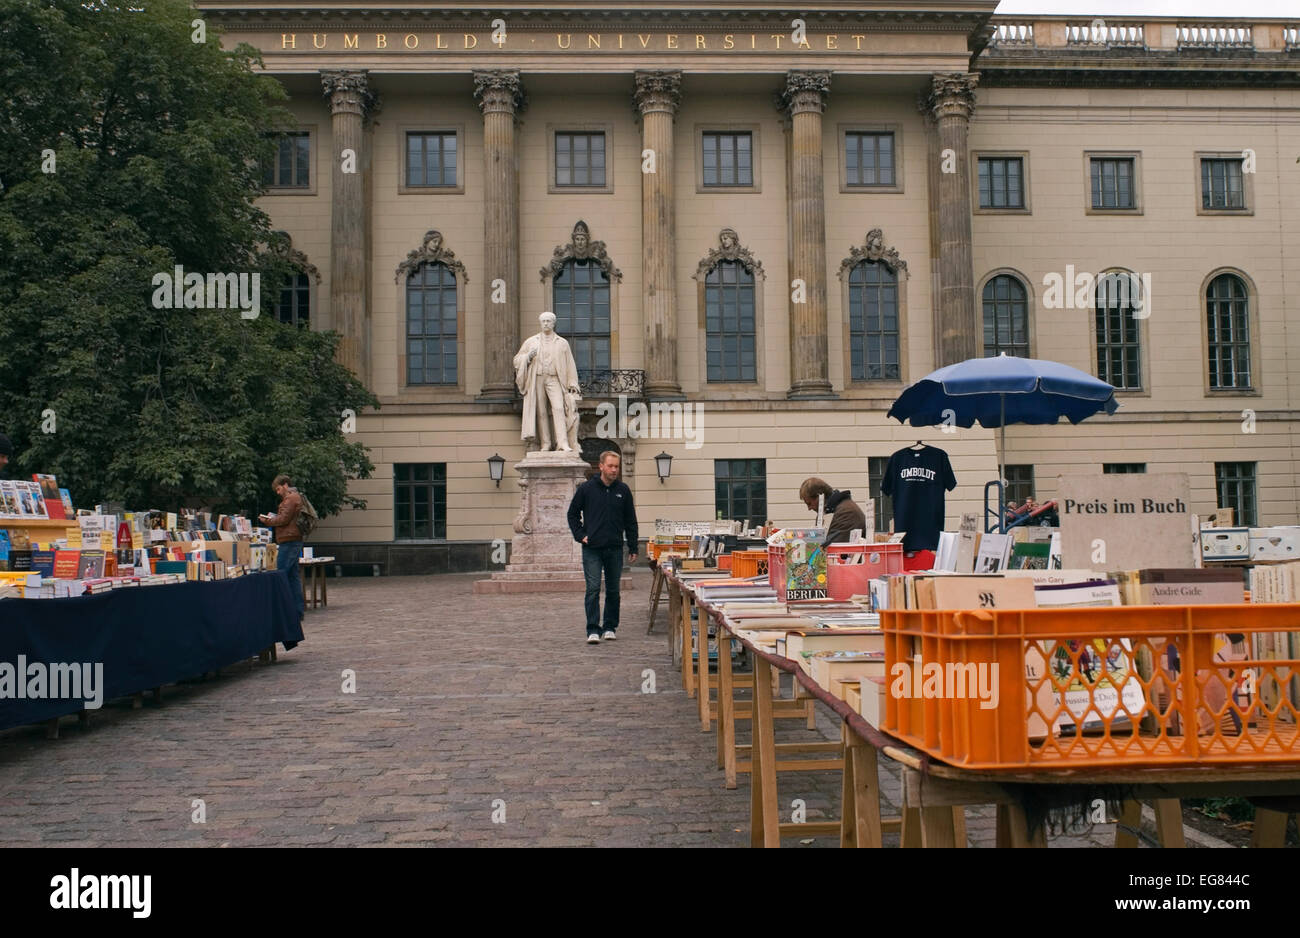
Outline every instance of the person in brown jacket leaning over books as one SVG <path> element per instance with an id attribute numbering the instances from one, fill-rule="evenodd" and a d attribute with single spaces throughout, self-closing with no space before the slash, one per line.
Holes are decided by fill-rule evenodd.
<path id="1" fill-rule="evenodd" d="M 302 555 L 303 536 L 298 525 L 299 514 L 302 510 L 302 500 L 287 475 L 280 474 L 273 481 L 273 489 L 281 499 L 277 514 L 261 514 L 258 519 L 274 529 L 275 539 L 277 546 L 277 570 L 286 571 L 301 623 L 305 613 L 305 605 L 299 568 L 299 561 Z M 286 650 L 290 647 L 290 643 L 286 643 Z"/>
<path id="2" fill-rule="evenodd" d="M 852 530 L 860 529 L 865 537 L 871 533 L 865 530 L 866 520 L 864 512 L 852 499 L 849 491 L 833 490 L 829 484 L 819 478 L 811 477 L 802 482 L 799 495 L 809 511 L 817 511 L 819 496 L 825 496 L 824 509 L 828 516 L 828 527 L 823 546 L 828 546 L 833 543 L 847 543 Z"/>

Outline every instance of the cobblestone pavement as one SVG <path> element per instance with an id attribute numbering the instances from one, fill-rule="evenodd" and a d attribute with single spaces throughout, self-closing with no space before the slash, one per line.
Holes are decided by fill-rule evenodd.
<path id="1" fill-rule="evenodd" d="M 162 705 L 109 702 L 85 729 L 66 717 L 59 740 L 46 740 L 40 726 L 0 732 L 0 846 L 290 845 L 748 846 L 749 779 L 727 792 L 716 764 L 715 736 L 701 732 L 694 700 L 687 699 L 668 655 L 661 611 L 657 633 L 645 635 L 649 574 L 636 569 L 617 642 L 585 646 L 581 595 L 473 596 L 470 584 L 481 575 L 347 579 L 331 583 L 329 609 L 308 613 L 305 642 L 274 664 L 227 667 L 219 678 L 168 687 Z M 782 813 L 787 820 L 793 799 L 804 800 L 808 821 L 838 816 L 839 775 L 825 772 L 779 776 Z M 823 712 L 816 732 L 793 720 L 778 721 L 778 740 L 838 738 L 838 722 Z M 971 842 L 991 845 L 994 825 L 989 810 L 968 811 Z M 1089 837 L 1053 839 L 1055 844 L 1109 844 L 1114 827 L 1100 824 Z M 884 783 L 896 814 L 898 779 L 890 772 Z M 654 670 L 656 693 L 642 693 L 646 669 Z M 347 670 L 355 672 L 355 693 L 342 692 Z M 836 846 L 836 839 L 822 837 L 809 846 Z M 207 820 L 198 824 L 199 798 Z"/>

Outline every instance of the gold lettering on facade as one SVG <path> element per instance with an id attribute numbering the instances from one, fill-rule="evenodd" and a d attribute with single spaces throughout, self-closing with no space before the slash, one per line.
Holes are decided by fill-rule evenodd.
<path id="1" fill-rule="evenodd" d="M 734 38 L 733 34 L 728 34 L 724 36 L 724 43 L 723 48 L 728 50 L 734 48 Z"/>
<path id="2" fill-rule="evenodd" d="M 643 49 L 646 48 L 651 37 L 650 35 L 645 35 L 637 34 Z"/>
<path id="3" fill-rule="evenodd" d="M 618 44 L 619 42 L 618 48 L 623 50 L 623 38 L 624 40 L 623 34 L 620 33 L 618 36 Z"/>
<path id="4" fill-rule="evenodd" d="M 756 49 L 755 40 L 755 34 L 750 34 L 751 44 L 751 49 Z"/>
<path id="5" fill-rule="evenodd" d="M 385 33 L 375 33 L 375 49 L 388 49 L 388 35 Z"/>
<path id="6" fill-rule="evenodd" d="M 807 49 L 811 50 L 811 47 L 809 43 L 806 38 L 799 43 L 799 48 L 803 49 Z"/>
<path id="7" fill-rule="evenodd" d="M 442 39 L 443 38 L 439 32 L 435 36 L 435 48 L 440 49 L 445 49 L 449 48 L 449 45 L 444 45 Z"/>
<path id="8" fill-rule="evenodd" d="M 563 49 L 569 49 L 571 44 L 571 34 L 556 34 L 558 48 Z"/>
<path id="9" fill-rule="evenodd" d="M 419 42 L 419 37 L 415 34 L 405 34 L 403 41 L 404 46 L 408 49 L 417 49 Z"/>
<path id="10" fill-rule="evenodd" d="M 669 34 L 667 37 L 667 48 L 672 49 L 678 49 L 678 34 Z"/>
<path id="11" fill-rule="evenodd" d="M 696 43 L 696 49 L 703 49 L 707 48 L 706 43 L 706 36 L 697 33 L 695 37 Z"/>
<path id="12" fill-rule="evenodd" d="M 322 35 L 313 33 L 312 37 L 313 47 L 315 48 L 322 49 L 326 47 L 328 35 Z"/>
<path id="13" fill-rule="evenodd" d="M 776 40 L 776 47 L 779 51 L 781 47 L 780 42 L 784 38 L 784 34 L 770 34 L 770 37 Z"/>
<path id="14" fill-rule="evenodd" d="M 350 36 L 344 33 L 344 48 L 359 49 L 359 34 L 353 34 Z"/>
<path id="15" fill-rule="evenodd" d="M 838 37 L 837 34 L 828 34 L 826 37 L 826 48 L 829 50 L 837 50 L 837 41 Z"/>
<path id="16" fill-rule="evenodd" d="M 859 51 L 861 48 L 861 42 L 865 37 L 865 35 L 855 34 L 850 37 L 856 40 L 856 47 Z"/>
<path id="17" fill-rule="evenodd" d="M 600 34 L 588 34 L 588 48 L 600 48 Z"/>
<path id="18" fill-rule="evenodd" d="M 291 49 L 296 47 L 296 34 L 282 34 L 282 49 L 287 48 Z"/>
<path id="19" fill-rule="evenodd" d="M 473 34 L 464 34 L 464 48 L 469 49 L 476 48 L 477 44 L 477 36 Z"/>

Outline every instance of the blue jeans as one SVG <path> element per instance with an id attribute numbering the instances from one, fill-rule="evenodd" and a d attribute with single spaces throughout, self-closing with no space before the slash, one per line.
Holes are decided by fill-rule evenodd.
<path id="1" fill-rule="evenodd" d="M 582 551 L 586 591 L 585 596 L 586 630 L 588 634 L 601 634 L 599 601 L 602 571 L 605 579 L 606 597 L 603 625 L 603 630 L 616 631 L 619 623 L 620 599 L 620 583 L 623 566 L 623 545 L 601 548 L 593 548 L 584 544 Z"/>
<path id="2" fill-rule="evenodd" d="M 301 540 L 278 543 L 277 554 L 277 570 L 287 572 L 292 596 L 293 595 L 300 618 L 305 614 L 305 606 L 299 562 L 302 555 L 303 544 Z"/>

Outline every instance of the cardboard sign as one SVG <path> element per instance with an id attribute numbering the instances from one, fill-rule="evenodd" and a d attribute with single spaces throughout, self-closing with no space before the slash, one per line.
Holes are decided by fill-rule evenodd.
<path id="1" fill-rule="evenodd" d="M 1059 475 L 1057 497 L 1061 534 L 1061 560 L 1064 567 L 1086 569 L 1134 569 L 1152 567 L 1188 568 L 1194 566 L 1194 545 L 1191 533 L 1189 481 L 1185 473 L 1151 474 L 1092 474 Z"/>

